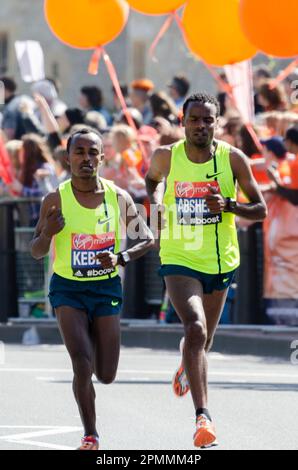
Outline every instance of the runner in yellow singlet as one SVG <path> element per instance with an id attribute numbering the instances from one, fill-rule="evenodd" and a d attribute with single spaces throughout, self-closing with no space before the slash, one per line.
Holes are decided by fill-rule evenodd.
<path id="1" fill-rule="evenodd" d="M 257 221 L 263 220 L 267 213 L 266 205 L 251 171 L 247 157 L 239 150 L 214 138 L 219 114 L 219 104 L 214 97 L 204 93 L 191 95 L 185 102 L 183 108 L 183 124 L 185 128 L 185 139 L 171 146 L 158 148 L 152 156 L 151 165 L 146 178 L 147 192 L 154 207 L 152 213 L 157 215 L 159 220 L 157 228 L 160 235 L 161 274 L 164 278 L 170 299 L 184 326 L 184 337 L 179 345 L 182 355 L 181 364 L 173 378 L 174 393 L 178 396 L 182 396 L 191 391 L 196 413 L 196 430 L 194 436 L 194 446 L 199 447 L 206 447 L 217 444 L 215 428 L 208 409 L 207 398 L 207 367 L 206 352 L 210 349 L 215 331 L 226 299 L 228 289 L 240 261 L 235 222 L 235 215 Z M 237 182 L 250 202 L 246 204 L 236 202 L 236 186 Z"/>
<path id="2" fill-rule="evenodd" d="M 54 244 L 55 258 L 49 296 L 51 304 L 55 311 L 60 331 L 71 359 L 74 373 L 73 390 L 85 432 L 79 450 L 97 450 L 100 445 L 96 427 L 95 392 L 92 380 L 93 372 L 101 383 L 109 384 L 114 380 L 118 365 L 120 346 L 120 325 L 119 314 L 122 301 L 122 292 L 120 279 L 118 273 L 118 265 L 124 266 L 130 261 L 141 257 L 154 243 L 153 236 L 140 215 L 130 195 L 107 180 L 98 177 L 98 170 L 103 160 L 102 141 L 97 131 L 87 128 L 72 134 L 67 142 L 68 160 L 71 172 L 71 179 L 61 184 L 56 191 L 47 195 L 42 204 L 40 216 L 31 246 L 31 253 L 34 258 L 40 259 L 48 253 L 53 238 Z M 124 223 L 132 239 L 136 240 L 136 244 L 125 252 L 120 253 L 120 218 Z"/>

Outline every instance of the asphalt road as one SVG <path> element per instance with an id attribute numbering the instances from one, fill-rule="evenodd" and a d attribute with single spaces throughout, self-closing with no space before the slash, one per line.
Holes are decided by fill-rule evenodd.
<path id="1" fill-rule="evenodd" d="M 219 446 L 213 449 L 298 449 L 298 365 L 266 358 L 245 356 L 233 356 L 210 353 L 209 358 L 209 405 L 218 433 Z M 194 412 L 190 395 L 178 400 L 171 392 L 171 377 L 179 359 L 178 353 L 140 349 L 122 348 L 119 369 L 116 381 L 111 385 L 103 385 L 96 382 L 98 426 L 101 440 L 101 449 L 193 450 L 192 437 L 194 430 Z M 1 409 L 0 432 L 0 449 L 33 449 L 74 449 L 79 445 L 82 429 L 71 388 L 72 376 L 70 361 L 64 347 L 43 345 L 28 347 L 7 344 L 5 351 L 5 363 L 0 365 L 0 391 Z"/>

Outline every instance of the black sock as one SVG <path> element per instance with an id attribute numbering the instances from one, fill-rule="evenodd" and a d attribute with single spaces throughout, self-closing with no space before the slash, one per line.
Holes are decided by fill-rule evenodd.
<path id="1" fill-rule="evenodd" d="M 207 408 L 198 408 L 196 411 L 196 417 L 200 416 L 199 415 L 203 414 L 211 421 L 212 421 L 211 417 Z"/>

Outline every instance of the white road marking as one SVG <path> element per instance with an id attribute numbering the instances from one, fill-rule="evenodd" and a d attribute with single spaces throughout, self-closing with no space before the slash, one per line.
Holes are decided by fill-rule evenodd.
<path id="1" fill-rule="evenodd" d="M 292 374 L 286 373 L 282 373 L 254 372 L 243 372 L 231 370 L 227 371 L 216 371 L 212 370 L 207 374 L 210 376 L 220 376 L 227 377 L 231 376 L 240 377 L 281 378 L 294 378 L 298 380 L 298 369 Z M 67 373 L 72 374 L 73 371 L 70 369 L 63 369 L 29 368 L 0 368 L 0 372 L 28 372 L 57 373 Z M 123 369 L 118 370 L 118 374 L 138 374 L 161 375 L 173 375 L 173 369 L 169 370 L 153 370 Z"/>
<path id="2" fill-rule="evenodd" d="M 0 436 L 0 440 L 10 443 L 28 445 L 42 447 L 50 449 L 63 450 L 74 450 L 73 448 L 68 446 L 51 443 L 41 442 L 30 439 L 36 437 L 56 435 L 82 431 L 82 427 L 66 426 L 17 426 L 7 425 L 9 426 L 0 425 L 0 429 L 40 429 L 37 431 Z"/>
<path id="3" fill-rule="evenodd" d="M 33 437 L 37 437 L 54 435 L 63 434 L 74 432 L 81 431 L 82 428 L 80 427 L 61 426 L 53 428 L 52 426 L 49 426 L 48 429 L 43 429 L 42 431 L 38 431 L 23 433 L 14 434 L 10 435 L 0 436 L 0 439 L 3 440 L 11 439 L 14 440 L 25 439 L 29 439 Z"/>
<path id="4" fill-rule="evenodd" d="M 72 447 L 64 446 L 53 444 L 43 442 L 27 440 L 7 440 L 6 442 L 10 443 L 28 445 L 42 447 L 49 449 L 62 450 L 74 450 L 74 448 Z"/>

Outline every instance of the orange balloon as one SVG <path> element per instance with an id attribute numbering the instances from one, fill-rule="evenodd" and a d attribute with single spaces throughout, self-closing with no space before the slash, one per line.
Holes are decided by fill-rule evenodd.
<path id="1" fill-rule="evenodd" d="M 72 47 L 87 49 L 94 48 L 106 44 L 116 38 L 120 33 L 128 20 L 129 8 L 127 4 L 124 0 L 45 0 L 45 16 L 49 26 L 53 33 L 63 42 Z"/>
<path id="2" fill-rule="evenodd" d="M 298 12 L 298 4 L 297 0 L 263 0 L 240 0 L 240 21 L 244 32 L 249 40 L 259 49 L 268 54 L 283 58 L 290 57 L 298 55 L 298 42 L 297 38 L 298 30 L 298 24 L 297 20 Z"/>
<path id="3" fill-rule="evenodd" d="M 141 13 L 148 14 L 157 15 L 166 14 L 177 9 L 187 2 L 187 0 L 127 0 L 127 1 L 131 7 Z"/>
<path id="4" fill-rule="evenodd" d="M 220 66 L 232 64 L 248 59 L 255 55 L 257 49 L 248 41 L 241 28 L 238 10 L 239 4 L 239 0 L 189 0 L 184 11 L 182 20 L 186 34 L 186 39 L 189 49 L 209 64 Z"/>

